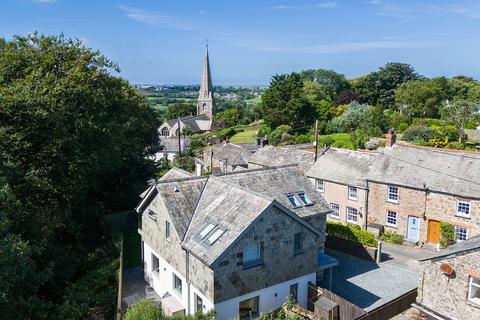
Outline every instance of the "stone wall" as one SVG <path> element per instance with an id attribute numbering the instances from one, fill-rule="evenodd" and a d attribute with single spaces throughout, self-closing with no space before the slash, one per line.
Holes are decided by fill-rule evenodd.
<path id="1" fill-rule="evenodd" d="M 471 200 L 449 195 L 430 192 L 427 197 L 427 208 L 426 215 L 427 219 L 433 218 L 442 221 L 451 223 L 451 224 L 467 228 L 469 238 L 480 234 L 480 200 Z M 470 218 L 461 217 L 457 215 L 457 200 L 465 200 L 470 202 Z M 423 235 L 426 242 L 427 227 L 427 223 L 424 223 L 421 227 L 421 235 Z"/>
<path id="2" fill-rule="evenodd" d="M 429 191 L 411 189 L 403 187 L 399 187 L 399 198 L 398 203 L 389 202 L 387 199 L 388 185 L 379 183 L 369 182 L 368 211 L 368 223 L 378 223 L 384 225 L 386 231 L 393 231 L 407 237 L 408 225 L 408 216 L 415 216 L 420 217 L 419 243 L 424 243 L 427 241 L 428 227 L 428 220 L 445 221 L 460 226 L 465 227 L 469 230 L 468 237 L 471 237 L 480 234 L 480 201 L 476 200 L 470 200 L 470 206 L 471 218 L 465 218 L 456 215 L 457 205 L 457 200 L 466 200 L 460 197 Z M 386 218 L 387 210 L 397 212 L 397 226 L 394 227 L 386 225 Z"/>
<path id="3" fill-rule="evenodd" d="M 437 312 L 446 317 L 454 319 L 473 320 L 478 320 L 480 317 L 480 305 L 476 305 L 468 301 L 469 275 L 473 273 L 480 274 L 480 252 L 477 248 L 477 251 L 464 252 L 456 254 L 456 256 L 436 259 L 423 262 L 424 268 L 418 291 L 417 303 Z M 449 263 L 454 269 L 454 277 L 448 277 L 441 272 L 440 265 L 445 262 Z"/>
<path id="4" fill-rule="evenodd" d="M 228 250 L 223 253 L 212 265 L 215 276 L 214 291 L 215 303 L 223 301 L 295 278 L 312 273 L 317 271 L 317 259 L 320 248 L 323 248 L 323 240 L 300 223 L 295 221 L 277 208 L 273 207 L 261 215 Z M 245 270 L 242 263 L 244 246 L 258 242 L 263 244 L 262 256 L 263 264 Z M 294 234 L 298 232 L 303 232 L 304 236 L 303 247 L 303 253 L 294 255 L 293 248 Z"/>

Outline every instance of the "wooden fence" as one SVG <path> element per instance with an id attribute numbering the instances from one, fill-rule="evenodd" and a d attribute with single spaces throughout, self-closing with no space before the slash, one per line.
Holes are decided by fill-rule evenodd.
<path id="1" fill-rule="evenodd" d="M 338 304 L 339 308 L 339 318 L 343 320 L 351 320 L 360 319 L 366 312 L 362 309 L 348 301 L 335 294 L 331 292 L 326 289 L 318 287 L 310 283 L 309 288 L 309 297 L 307 307 L 309 311 L 314 311 L 314 303 L 323 296 L 334 302 Z"/>

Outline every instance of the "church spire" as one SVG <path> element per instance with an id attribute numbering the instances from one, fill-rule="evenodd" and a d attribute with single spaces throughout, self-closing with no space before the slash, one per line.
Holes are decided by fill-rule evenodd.
<path id="1" fill-rule="evenodd" d="M 213 88 L 210 70 L 209 58 L 208 49 L 208 40 L 207 40 L 205 52 L 205 56 L 202 75 L 198 100 L 197 109 L 197 115 L 205 114 L 211 119 L 215 113 L 214 101 L 213 96 Z"/>

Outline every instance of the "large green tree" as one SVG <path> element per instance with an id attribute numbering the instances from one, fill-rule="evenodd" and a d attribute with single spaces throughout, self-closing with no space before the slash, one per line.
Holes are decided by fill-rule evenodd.
<path id="1" fill-rule="evenodd" d="M 449 98 L 450 90 L 449 84 L 447 79 L 443 77 L 437 78 L 422 80 L 414 80 L 403 83 L 395 90 L 395 99 L 398 110 L 402 113 L 406 114 L 410 117 L 426 117 L 433 118 L 438 117 L 438 112 L 443 101 Z"/>
<path id="2" fill-rule="evenodd" d="M 296 72 L 285 75 L 275 75 L 272 79 L 269 88 L 262 94 L 262 103 L 261 107 L 264 121 L 270 128 L 276 128 L 280 125 L 284 124 L 289 125 L 294 129 L 300 128 L 313 124 L 316 114 L 315 110 L 305 96 L 303 86 L 303 81 L 300 75 Z"/>
<path id="3" fill-rule="evenodd" d="M 387 63 L 376 71 L 364 76 L 354 79 L 351 81 L 354 91 L 361 95 L 360 96 L 359 100 L 368 104 L 381 106 L 384 109 L 393 107 L 395 100 L 395 89 L 401 84 L 408 81 L 422 79 L 415 71 L 413 67 L 408 64 L 402 63 Z"/>
<path id="4" fill-rule="evenodd" d="M 132 208 L 147 179 L 154 176 L 155 166 L 148 158 L 157 146 L 157 121 L 145 98 L 124 80 L 114 75 L 118 70 L 117 66 L 97 52 L 85 48 L 81 42 L 60 37 L 32 34 L 26 37 L 17 36 L 10 40 L 0 39 L 0 173 L 21 210 L 16 210 L 8 206 L 0 209 L 7 217 L 8 228 L 0 234 L 0 250 L 7 255 L 16 256 L 27 264 L 22 271 L 28 282 L 28 275 L 33 273 L 42 275 L 42 279 L 31 278 L 30 287 L 19 288 L 17 292 L 34 286 L 23 296 L 8 293 L 0 295 L 0 308 L 12 304 L 27 312 L 34 307 L 43 308 L 17 317 L 22 318 L 48 318 L 56 304 L 63 303 L 65 286 L 83 275 L 89 268 L 89 254 L 104 243 L 109 236 L 103 232 L 100 216 L 104 213 Z M 0 261 L 2 271 L 9 268 L 9 259 Z M 22 279 L 13 279 L 6 285 L 16 286 Z M 2 246 L 6 241 L 13 246 L 9 251 Z"/>
<path id="5" fill-rule="evenodd" d="M 305 70 L 300 73 L 302 79 L 318 84 L 318 91 L 320 96 L 321 94 L 321 99 L 330 99 L 331 101 L 335 100 L 336 96 L 341 93 L 341 92 L 350 88 L 350 84 L 344 75 L 336 72 L 332 70 L 320 69 L 315 70 Z"/>

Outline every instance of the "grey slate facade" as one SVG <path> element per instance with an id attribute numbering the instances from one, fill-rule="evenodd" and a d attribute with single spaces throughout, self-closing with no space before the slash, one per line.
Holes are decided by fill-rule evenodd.
<path id="1" fill-rule="evenodd" d="M 141 218 L 141 227 L 139 231 L 143 242 L 171 266 L 176 274 L 186 279 L 188 285 L 212 302 L 216 304 L 293 279 L 320 271 L 317 262 L 319 253 L 323 251 L 323 244 L 325 240 L 325 220 L 329 209 L 325 202 L 314 190 L 309 181 L 295 165 L 277 168 L 241 171 L 218 176 L 200 177 L 189 177 L 181 171 L 168 172 L 169 179 L 159 181 L 143 194 L 144 198 L 137 208 Z M 225 231 L 213 244 L 209 245 L 199 239 L 199 235 L 209 222 L 222 227 Z M 258 244 L 261 257 L 256 265 L 245 265 L 243 259 L 245 246 Z M 311 203 L 294 209 L 287 199 L 287 195 L 303 192 Z M 295 237 L 301 245 L 301 250 L 294 251 Z M 147 270 L 150 258 L 143 256 Z M 171 226 L 168 238 L 166 223 Z M 147 277 L 146 281 L 155 281 Z"/>

